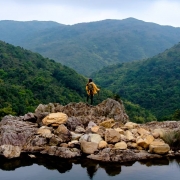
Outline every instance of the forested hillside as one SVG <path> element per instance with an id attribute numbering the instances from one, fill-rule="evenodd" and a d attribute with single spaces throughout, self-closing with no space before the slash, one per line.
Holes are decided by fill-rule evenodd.
<path id="1" fill-rule="evenodd" d="M 171 118 L 171 115 L 178 109 L 180 109 L 180 43 L 170 49 L 165 51 L 162 53 L 146 60 L 136 61 L 137 62 L 123 63 L 107 67 L 101 70 L 93 76 L 94 78 L 98 84 L 99 84 L 103 87 L 113 91 L 113 92 L 118 94 L 122 98 L 124 98 L 149 110 L 159 119 L 166 119 Z"/>
<path id="2" fill-rule="evenodd" d="M 28 112 L 34 112 L 34 110 L 40 103 L 44 104 L 53 103 L 59 103 L 63 105 L 72 102 L 86 102 L 86 97 L 85 86 L 87 82 L 87 78 L 83 77 L 84 76 L 78 74 L 73 70 L 54 61 L 43 57 L 39 54 L 26 50 L 20 47 L 16 47 L 6 43 L 0 41 L 0 118 L 7 114 L 18 115 L 23 115 Z M 125 104 L 127 108 L 127 112 L 130 117 L 132 121 L 141 122 L 151 121 L 156 119 L 153 115 L 146 110 L 141 108 L 142 107 L 132 104 L 131 102 L 125 101 Z M 103 88 L 98 85 L 101 90 L 99 96 L 94 97 L 94 105 L 100 103 L 104 100 L 108 98 L 117 98 L 110 92 Z"/>
<path id="3" fill-rule="evenodd" d="M 43 58 L 40 54 L 30 52 L 19 47 L 15 47 L 9 44 L 0 41 L 0 116 L 4 114 L 23 114 L 33 110 L 38 104 L 43 103 L 51 103 L 49 102 L 65 104 L 69 102 L 77 102 L 85 100 L 85 92 L 84 88 L 86 81 L 84 77 L 78 74 L 73 70 L 67 67 L 55 62 L 55 61 Z"/>
<path id="4" fill-rule="evenodd" d="M 79 73 L 88 76 L 93 72 L 101 69 L 102 67 L 122 62 L 126 62 L 143 59 L 157 54 L 172 46 L 180 41 L 180 28 L 176 28 L 168 26 L 162 26 L 152 23 L 145 22 L 131 18 L 121 20 L 107 20 L 95 22 L 75 24 L 76 25 L 66 25 L 50 22 L 29 22 L 22 22 L 0 21 L 0 40 L 1 40 L 32 50 L 33 52 L 37 52 L 43 55 L 74 69 Z"/>

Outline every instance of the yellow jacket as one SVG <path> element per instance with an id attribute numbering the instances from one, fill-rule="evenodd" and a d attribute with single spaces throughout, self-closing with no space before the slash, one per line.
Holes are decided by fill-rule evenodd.
<path id="1" fill-rule="evenodd" d="M 101 89 L 97 88 L 97 87 L 95 83 L 91 82 L 90 83 L 91 84 L 93 85 L 93 95 L 96 94 L 97 94 L 97 92 Z M 88 89 L 88 85 L 89 83 L 87 83 L 86 88 L 87 94 L 90 95 L 90 90 Z"/>

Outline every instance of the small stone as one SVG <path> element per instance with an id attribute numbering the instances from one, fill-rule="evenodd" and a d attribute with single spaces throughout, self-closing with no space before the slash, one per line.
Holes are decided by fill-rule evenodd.
<path id="1" fill-rule="evenodd" d="M 99 128 L 99 126 L 94 126 L 92 127 L 91 128 L 91 132 L 96 133 L 98 132 Z"/>
<path id="2" fill-rule="evenodd" d="M 100 141 L 98 145 L 98 149 L 102 149 L 106 148 L 108 144 L 107 143 L 106 141 Z"/>
<path id="3" fill-rule="evenodd" d="M 128 122 L 123 126 L 126 127 L 128 129 L 133 129 L 139 126 L 138 125 L 138 124 L 132 122 Z"/>
<path id="4" fill-rule="evenodd" d="M 126 143 L 122 141 L 123 142 L 119 142 L 115 144 L 114 148 L 119 149 L 123 149 L 121 150 L 126 149 L 127 149 L 127 144 Z"/>

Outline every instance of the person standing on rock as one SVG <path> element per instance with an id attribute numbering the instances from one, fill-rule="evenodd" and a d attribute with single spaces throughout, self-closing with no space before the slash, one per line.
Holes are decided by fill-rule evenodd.
<path id="1" fill-rule="evenodd" d="M 93 79 L 89 79 L 88 83 L 86 84 L 87 98 L 87 103 L 90 97 L 91 102 L 91 106 L 93 103 L 93 98 L 94 94 L 97 94 L 100 90 L 101 89 L 97 88 L 96 84 L 91 80 Z"/>

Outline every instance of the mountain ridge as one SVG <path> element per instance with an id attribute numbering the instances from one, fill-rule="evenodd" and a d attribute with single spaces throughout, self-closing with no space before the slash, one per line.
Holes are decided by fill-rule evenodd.
<path id="1" fill-rule="evenodd" d="M 18 32 L 22 37 L 18 36 L 13 40 L 14 35 L 6 31 L 0 31 L 0 39 L 13 44 L 23 47 L 32 51 L 40 53 L 44 56 L 52 59 L 76 70 L 77 72 L 86 76 L 90 76 L 92 72 L 99 71 L 102 67 L 122 62 L 128 62 L 147 58 L 157 54 L 172 46 L 180 41 L 180 28 L 176 28 L 171 26 L 163 26 L 153 23 L 149 23 L 132 18 L 121 20 L 105 20 L 96 22 L 84 23 L 80 23 L 73 25 L 61 25 L 55 24 L 55 26 L 51 28 L 41 29 L 41 31 L 31 33 L 23 35 L 24 32 Z M 0 29 L 2 27 L 0 21 Z"/>

